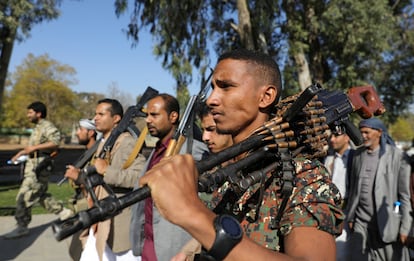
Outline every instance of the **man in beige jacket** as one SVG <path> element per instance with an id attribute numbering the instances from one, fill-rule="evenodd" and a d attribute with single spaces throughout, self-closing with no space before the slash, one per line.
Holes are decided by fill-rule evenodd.
<path id="1" fill-rule="evenodd" d="M 130 208 L 125 208 L 122 213 L 112 218 L 94 225 L 89 230 L 85 230 L 80 236 L 84 247 L 80 260 L 115 260 L 121 257 L 125 260 L 138 260 L 132 254 L 129 239 Z M 94 158 L 91 163 L 96 169 L 97 173 L 104 175 L 103 180 L 110 186 L 117 196 L 121 196 L 132 190 L 145 163 L 145 157 L 139 153 L 134 161 L 129 167 L 124 169 L 123 166 L 134 149 L 135 139 L 130 133 L 124 131 L 117 139 L 110 152 L 107 152 L 105 158 Z M 123 110 L 121 105 L 117 100 L 111 99 L 104 99 L 99 101 L 96 108 L 94 120 L 95 120 L 96 130 L 102 133 L 103 139 L 97 151 L 96 155 L 100 155 L 104 144 L 113 130 L 123 117 Z M 72 166 L 69 166 L 65 176 L 74 180 L 78 180 L 80 171 Z M 98 186 L 94 189 L 98 199 L 102 199 L 108 196 L 108 192 L 102 186 Z"/>

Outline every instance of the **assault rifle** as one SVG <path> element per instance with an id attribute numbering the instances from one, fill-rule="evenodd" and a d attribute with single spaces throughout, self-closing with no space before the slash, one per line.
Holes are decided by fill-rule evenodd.
<path id="1" fill-rule="evenodd" d="M 322 133 L 336 124 L 340 124 L 348 119 L 349 114 L 355 111 L 365 118 L 381 114 L 385 111 L 375 91 L 372 86 L 353 87 L 347 94 L 337 91 L 326 91 L 319 85 L 313 85 L 300 95 L 289 97 L 278 104 L 278 114 L 260 128 L 250 137 L 244 141 L 218 153 L 212 155 L 205 160 L 199 161 L 196 165 L 199 173 L 203 173 L 224 162 L 246 151 L 257 151 L 251 155 L 263 153 L 259 158 L 245 157 L 249 160 L 240 160 L 239 166 L 231 165 L 231 171 L 237 172 L 255 162 L 261 161 L 261 157 L 268 157 L 281 158 L 274 156 L 281 151 L 289 151 L 294 156 L 304 155 L 310 158 L 321 156 L 322 150 L 317 144 L 327 140 L 327 136 Z M 55 221 L 52 225 L 55 237 L 59 241 L 97 222 L 108 219 L 118 214 L 121 210 L 150 196 L 150 189 L 145 186 L 139 189 L 126 194 L 118 198 L 110 197 L 103 199 L 100 203 L 104 208 L 95 207 L 79 212 L 76 216 L 64 221 Z M 199 191 L 208 191 L 210 187 L 218 185 L 234 176 L 228 171 L 220 175 L 213 173 L 206 175 L 200 174 L 199 185 Z M 257 182 L 258 177 L 253 175 L 256 171 L 250 169 L 252 176 L 246 175 L 241 185 L 249 186 Z M 273 163 L 266 167 L 267 171 L 280 166 Z"/>
<path id="2" fill-rule="evenodd" d="M 118 198 L 113 193 L 109 193 L 109 196 L 99 201 L 95 201 L 94 207 L 84 211 L 80 211 L 79 213 L 72 217 L 63 221 L 57 220 L 52 223 L 52 228 L 54 232 L 55 238 L 59 241 L 75 233 L 80 230 L 87 228 L 93 224 L 110 218 L 120 213 L 125 208 L 137 202 L 134 197 L 135 193 L 133 191 Z M 212 75 L 212 71 L 206 80 L 202 82 L 202 86 L 199 93 L 196 95 L 191 96 L 178 126 L 170 142 L 164 155 L 166 157 L 178 154 L 185 141 L 193 130 L 195 107 L 200 103 L 205 100 L 209 87 L 208 83 Z M 102 180 L 98 182 L 94 181 L 90 182 L 92 186 L 99 185 L 107 186 Z M 145 189 L 149 195 L 150 195 L 148 186 Z M 108 188 L 107 191 L 111 191 Z"/>
<path id="3" fill-rule="evenodd" d="M 166 151 L 165 156 L 170 156 L 178 154 L 183 144 L 188 136 L 193 130 L 194 117 L 195 109 L 197 105 L 205 100 L 209 89 L 208 83 L 212 75 L 212 71 L 207 79 L 202 83 L 202 87 L 197 95 L 191 96 L 183 115 L 178 127 L 173 136 Z"/>

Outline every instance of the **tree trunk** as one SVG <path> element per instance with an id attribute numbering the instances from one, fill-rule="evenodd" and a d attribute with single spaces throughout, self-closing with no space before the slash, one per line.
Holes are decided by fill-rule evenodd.
<path id="1" fill-rule="evenodd" d="M 297 66 L 298 78 L 299 83 L 301 90 L 303 90 L 310 86 L 312 83 L 311 77 L 310 75 L 309 66 L 303 51 L 300 52 L 294 55 L 295 62 Z"/>
<path id="2" fill-rule="evenodd" d="M 237 4 L 238 14 L 239 23 L 237 27 L 237 31 L 241 39 L 241 41 L 243 45 L 246 49 L 253 50 L 255 49 L 255 45 L 254 43 L 252 29 L 250 15 L 246 0 L 237 0 Z"/>
<path id="3" fill-rule="evenodd" d="M 4 95 L 6 80 L 9 65 L 15 39 L 17 29 L 16 28 L 8 31 L 10 32 L 3 38 L 1 51 L 0 58 L 0 113 L 2 109 L 2 103 Z"/>

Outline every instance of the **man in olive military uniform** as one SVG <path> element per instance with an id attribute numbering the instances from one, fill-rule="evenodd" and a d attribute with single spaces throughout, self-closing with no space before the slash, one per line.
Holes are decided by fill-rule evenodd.
<path id="1" fill-rule="evenodd" d="M 47 115 L 47 107 L 41 102 L 38 101 L 31 104 L 27 107 L 27 117 L 32 123 L 36 124 L 30 137 L 28 145 L 10 159 L 15 162 L 19 157 L 26 155 L 28 158 L 25 164 L 24 177 L 23 181 L 16 197 L 17 204 L 16 209 L 15 218 L 17 222 L 17 228 L 4 236 L 5 239 L 13 239 L 28 235 L 29 233 L 28 225 L 31 220 L 31 209 L 34 204 L 39 203 L 49 212 L 59 215 L 61 219 L 69 217 L 72 212 L 68 209 L 64 208 L 62 202 L 58 202 L 47 192 L 49 176 L 51 173 L 51 164 L 43 164 L 45 159 L 47 161 L 58 148 L 61 136 L 60 133 L 53 123 L 45 119 Z"/>

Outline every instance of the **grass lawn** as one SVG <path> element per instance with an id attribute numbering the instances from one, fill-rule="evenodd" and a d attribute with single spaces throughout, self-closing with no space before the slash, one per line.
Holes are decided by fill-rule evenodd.
<path id="1" fill-rule="evenodd" d="M 16 200 L 16 196 L 19 189 L 20 184 L 18 185 L 0 185 L 0 216 L 13 215 L 15 210 Z M 49 183 L 49 187 L 48 192 L 57 200 L 61 200 L 65 206 L 67 206 L 68 200 L 74 193 L 74 189 L 70 186 L 68 182 L 66 182 L 59 186 L 53 183 Z M 36 204 L 32 209 L 32 214 L 43 214 L 48 213 L 40 204 Z"/>

